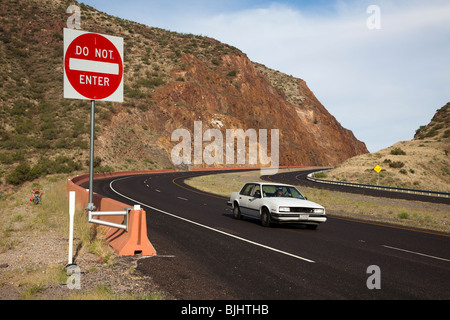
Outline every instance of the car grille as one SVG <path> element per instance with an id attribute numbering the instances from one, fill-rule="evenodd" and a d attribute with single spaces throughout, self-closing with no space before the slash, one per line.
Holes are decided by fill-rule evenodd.
<path id="1" fill-rule="evenodd" d="M 295 207 L 290 207 L 290 212 L 307 213 L 314 213 L 314 209 L 312 208 Z"/>

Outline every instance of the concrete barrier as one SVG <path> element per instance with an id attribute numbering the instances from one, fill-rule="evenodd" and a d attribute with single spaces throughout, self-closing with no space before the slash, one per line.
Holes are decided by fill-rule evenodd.
<path id="1" fill-rule="evenodd" d="M 117 254 L 125 256 L 140 254 L 144 256 L 155 255 L 156 252 L 149 240 L 147 234 L 146 214 L 145 210 L 130 210 L 128 225 L 129 231 L 118 229 L 111 229 L 106 238 L 106 240 L 114 249 Z"/>
<path id="2" fill-rule="evenodd" d="M 147 231 L 146 212 L 142 210 L 131 210 L 128 217 L 128 231 L 123 230 L 111 227 L 107 227 L 106 240 L 117 254 L 124 256 L 140 254 L 144 256 L 156 255 L 156 251 L 148 239 Z M 80 186 L 89 180 L 89 173 L 72 178 L 67 181 L 67 192 L 74 191 L 76 195 L 75 198 L 76 207 L 84 209 L 88 205 L 89 195 L 88 190 Z M 121 211 L 130 206 L 130 205 L 106 197 L 93 192 L 93 202 L 98 211 Z M 131 175 L 147 174 L 151 174 L 167 172 L 174 172 L 177 170 L 156 170 L 152 171 L 130 171 L 94 174 L 94 180 Z M 124 218 L 120 216 L 101 217 L 110 222 L 122 224 L 124 222 Z"/>

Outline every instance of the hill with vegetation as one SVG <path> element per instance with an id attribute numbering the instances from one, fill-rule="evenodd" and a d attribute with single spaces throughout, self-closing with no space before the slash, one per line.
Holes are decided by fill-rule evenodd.
<path id="1" fill-rule="evenodd" d="M 450 192 L 450 103 L 448 103 L 435 113 L 429 124 L 421 126 L 416 132 L 412 140 L 399 142 L 390 147 L 377 152 L 358 156 L 351 158 L 324 175 L 325 179 L 373 184 L 377 184 L 378 174 L 372 169 L 378 165 L 383 169 L 379 175 L 379 185 L 394 186 L 417 189 Z"/>
<path id="2" fill-rule="evenodd" d="M 147 26 L 108 15 L 84 4 L 75 2 L 81 9 L 81 30 L 124 37 L 124 103 L 115 103 L 100 101 L 96 103 L 95 165 L 96 171 L 143 170 L 175 167 L 170 158 L 172 148 L 179 142 L 171 142 L 171 132 L 182 127 L 193 132 L 194 121 L 202 121 L 203 129 L 215 128 L 224 133 L 226 129 L 280 129 L 280 165 L 334 165 L 353 156 L 368 152 L 364 143 L 356 139 L 351 131 L 342 127 L 308 88 L 304 80 L 291 77 L 251 61 L 238 49 L 208 37 L 177 33 Z M 90 101 L 63 99 L 63 30 L 70 15 L 65 12 L 74 1 L 38 0 L 2 0 L 0 4 L 0 130 L 0 187 L 4 192 L 12 186 L 52 173 L 65 173 L 88 170 Z"/>

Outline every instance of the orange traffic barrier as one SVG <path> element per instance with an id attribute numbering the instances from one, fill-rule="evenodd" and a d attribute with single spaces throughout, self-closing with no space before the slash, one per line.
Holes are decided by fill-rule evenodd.
<path id="1" fill-rule="evenodd" d="M 128 218 L 128 231 L 118 229 L 110 231 L 107 236 L 106 239 L 115 250 L 117 254 L 124 256 L 140 254 L 144 256 L 155 255 L 156 253 L 147 236 L 146 218 L 146 214 L 144 210 L 130 210 Z"/>
<path id="2" fill-rule="evenodd" d="M 105 227 L 109 229 L 107 232 L 106 240 L 116 253 L 123 256 L 140 254 L 144 256 L 156 255 L 156 251 L 148 239 L 146 214 L 144 210 L 131 210 L 128 215 L 128 231 L 112 227 Z M 76 195 L 75 198 L 76 206 L 83 209 L 88 205 L 89 190 L 79 186 L 89 180 L 89 174 L 84 174 L 68 180 L 67 185 L 67 192 L 74 191 Z M 122 211 L 130 205 L 105 197 L 94 192 L 93 195 L 93 203 L 98 211 Z M 134 171 L 94 174 L 94 180 L 120 176 L 144 174 L 150 174 L 166 172 L 173 172 L 177 170 L 157 170 L 153 171 Z M 108 218 L 100 217 L 110 222 L 122 224 L 125 219 L 121 216 L 108 216 Z"/>

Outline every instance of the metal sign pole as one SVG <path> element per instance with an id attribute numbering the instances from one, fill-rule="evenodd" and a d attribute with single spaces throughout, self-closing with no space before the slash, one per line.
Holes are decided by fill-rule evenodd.
<path id="1" fill-rule="evenodd" d="M 94 206 L 93 199 L 93 173 L 94 149 L 94 145 L 95 123 L 95 100 L 91 100 L 91 113 L 90 134 L 90 157 L 89 178 L 89 202 L 86 208 L 89 211 L 93 211 L 97 208 Z"/>
<path id="2" fill-rule="evenodd" d="M 75 204 L 75 193 L 74 191 L 70 191 L 69 196 L 69 246 L 68 261 L 68 265 L 72 265 L 73 263 L 73 238 L 74 224 Z"/>
<path id="3" fill-rule="evenodd" d="M 119 102 L 123 102 L 123 38 L 64 28 L 64 98 L 73 99 L 86 99 L 91 100 L 91 119 L 90 142 L 89 191 L 88 205 L 84 208 L 93 212 L 96 208 L 93 202 L 94 151 L 95 124 L 95 100 Z"/>

